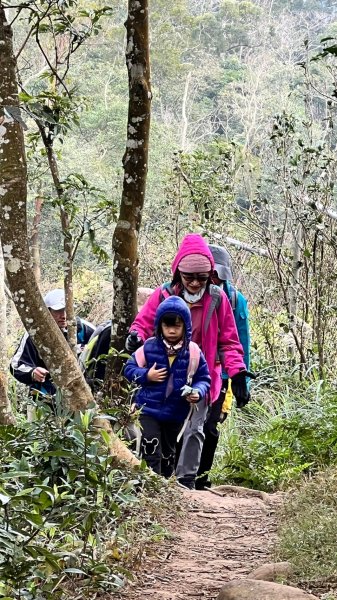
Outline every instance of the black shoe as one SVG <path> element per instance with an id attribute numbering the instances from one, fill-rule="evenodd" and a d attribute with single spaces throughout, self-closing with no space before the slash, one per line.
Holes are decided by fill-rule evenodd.
<path id="1" fill-rule="evenodd" d="M 193 492 L 196 488 L 195 480 L 193 479 L 189 479 L 181 478 L 177 480 L 177 482 L 179 486 L 189 490 Z"/>
<path id="2" fill-rule="evenodd" d="M 195 485 L 195 489 L 201 491 L 207 490 L 211 488 L 211 482 L 207 480 L 205 481 L 201 479 L 196 479 Z"/>

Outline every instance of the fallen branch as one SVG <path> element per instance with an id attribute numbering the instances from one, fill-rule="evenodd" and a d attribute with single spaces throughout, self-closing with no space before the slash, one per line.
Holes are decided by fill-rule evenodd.
<path id="1" fill-rule="evenodd" d="M 310 208 L 316 211 L 318 211 L 324 214 L 330 218 L 334 220 L 337 220 L 337 212 L 333 210 L 330 208 L 326 208 L 322 203 L 311 200 L 309 199 L 311 198 L 306 198 L 305 202 L 307 203 Z"/>
<path id="2" fill-rule="evenodd" d="M 269 502 L 269 495 L 265 492 L 259 490 L 255 490 L 250 488 L 246 488 L 241 486 L 227 485 L 221 485 L 216 487 L 208 489 L 209 491 L 217 495 L 224 496 L 228 493 L 234 493 L 240 496 L 248 496 L 255 497 L 259 498 L 265 502 Z"/>
<path id="3" fill-rule="evenodd" d="M 262 248 L 255 248 L 248 244 L 239 240 L 229 237 L 225 237 L 220 234 L 212 234 L 212 237 L 222 242 L 236 247 L 240 250 L 244 250 L 250 253 L 268 258 L 269 258 L 268 251 Z"/>

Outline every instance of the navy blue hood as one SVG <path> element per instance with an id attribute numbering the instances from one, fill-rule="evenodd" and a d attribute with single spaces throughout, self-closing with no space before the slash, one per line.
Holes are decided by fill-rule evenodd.
<path id="1" fill-rule="evenodd" d="M 190 311 L 187 305 L 181 297 L 175 296 L 171 296 L 163 301 L 158 307 L 156 312 L 155 319 L 155 330 L 157 334 L 159 324 L 164 315 L 168 313 L 172 313 L 182 318 L 185 328 L 185 339 L 188 343 L 191 341 L 192 331 L 192 327 L 191 316 Z"/>

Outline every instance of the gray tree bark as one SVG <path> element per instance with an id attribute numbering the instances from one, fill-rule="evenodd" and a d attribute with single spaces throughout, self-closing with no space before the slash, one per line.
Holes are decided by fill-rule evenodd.
<path id="1" fill-rule="evenodd" d="M 42 209 L 44 201 L 43 197 L 37 196 L 35 199 L 35 210 L 32 227 L 30 242 L 31 253 L 33 262 L 33 268 L 37 283 L 40 287 L 41 277 L 40 249 L 39 238 L 39 233 L 41 218 Z"/>
<path id="2" fill-rule="evenodd" d="M 114 259 L 113 285 L 114 289 L 111 344 L 117 350 L 122 352 L 129 327 L 137 311 L 138 257 L 138 239 L 144 203 L 148 165 L 148 151 L 150 126 L 151 92 L 149 46 L 148 0 L 128 0 L 128 17 L 126 22 L 127 36 L 126 59 L 129 82 L 129 99 L 126 150 L 123 159 L 124 175 L 122 197 L 119 217 L 113 236 L 112 244 Z M 107 367 L 105 382 L 108 389 L 110 380 L 120 367 L 115 360 L 111 360 Z"/>
<path id="3" fill-rule="evenodd" d="M 0 245 L 0 341 L 1 339 L 0 348 L 0 424 L 3 425 L 15 423 L 15 418 L 12 412 L 11 405 L 9 400 L 7 391 L 8 383 L 8 368 L 7 345 L 7 321 L 6 308 L 7 304 L 6 302 L 5 283 L 4 279 L 5 273 L 2 251 Z"/>
<path id="4" fill-rule="evenodd" d="M 72 411 L 83 410 L 94 403 L 90 389 L 84 379 L 77 362 L 60 330 L 43 302 L 32 268 L 28 242 L 26 207 L 27 199 L 27 170 L 23 132 L 20 120 L 20 114 L 16 76 L 16 64 L 13 51 L 11 28 L 6 20 L 4 9 L 0 2 L 0 38 L 1 42 L 0 65 L 0 96 L 2 103 L 0 110 L 0 234 L 8 283 L 12 297 L 20 317 L 27 331 L 31 337 L 53 378 L 54 383 L 62 390 L 64 399 Z M 115 435 L 111 435 L 111 451 L 120 460 L 124 460 L 131 464 L 138 464 L 138 460 Z M 102 419 L 101 426 L 111 433 L 110 424 Z"/>

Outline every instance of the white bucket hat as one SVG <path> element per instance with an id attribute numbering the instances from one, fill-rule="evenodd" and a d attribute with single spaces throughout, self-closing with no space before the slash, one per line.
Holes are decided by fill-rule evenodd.
<path id="1" fill-rule="evenodd" d="M 54 289 L 47 293 L 45 297 L 44 298 L 45 305 L 53 310 L 60 310 L 65 308 L 65 294 L 63 289 Z"/>

